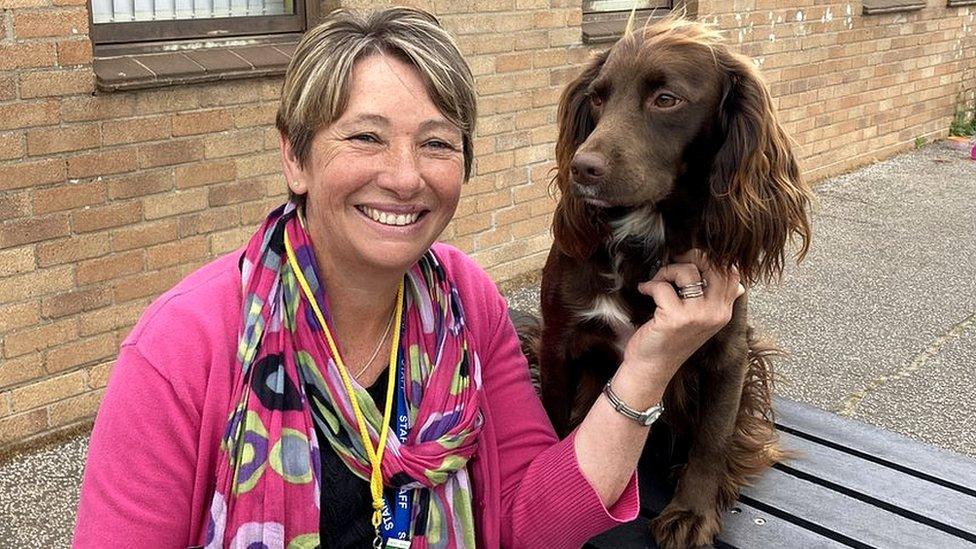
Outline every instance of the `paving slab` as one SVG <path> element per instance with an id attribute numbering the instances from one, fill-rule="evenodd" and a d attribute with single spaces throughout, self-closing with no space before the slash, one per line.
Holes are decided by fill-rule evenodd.
<path id="1" fill-rule="evenodd" d="M 819 203 L 814 215 L 814 239 L 810 254 L 801 265 L 790 265 L 781 284 L 752 290 L 749 308 L 757 326 L 792 354 L 778 364 L 778 394 L 865 421 L 952 450 L 976 457 L 976 220 L 976 164 L 966 154 L 940 143 L 826 181 L 816 187 Z M 0 547 L 69 547 L 87 444 L 83 435 L 53 446 L 21 454 L 0 464 Z M 530 275 L 503 287 L 512 307 L 538 313 L 538 277 Z"/>

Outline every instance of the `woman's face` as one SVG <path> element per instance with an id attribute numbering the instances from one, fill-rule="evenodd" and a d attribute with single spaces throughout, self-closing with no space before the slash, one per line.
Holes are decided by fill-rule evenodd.
<path id="1" fill-rule="evenodd" d="M 428 95 L 420 75 L 414 68 L 387 55 L 374 54 L 357 61 L 352 71 L 347 105 L 343 115 L 314 136 L 307 168 L 302 170 L 282 139 L 282 149 L 288 183 L 293 192 L 306 195 L 306 220 L 319 261 L 327 271 L 335 268 L 404 271 L 417 261 L 446 227 L 457 207 L 464 171 L 461 131 L 440 113 Z"/>

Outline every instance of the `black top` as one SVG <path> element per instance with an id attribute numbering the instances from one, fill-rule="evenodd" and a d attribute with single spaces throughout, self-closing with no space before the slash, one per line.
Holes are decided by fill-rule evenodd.
<path id="1" fill-rule="evenodd" d="M 370 548 L 376 532 L 371 523 L 372 511 L 371 496 L 368 482 L 356 476 L 345 464 L 326 439 L 317 421 L 313 421 L 320 444 L 321 469 L 320 528 L 321 548 Z M 367 390 L 378 408 L 382 410 L 386 402 L 388 367 Z M 392 490 L 386 487 L 385 494 L 388 499 L 392 496 Z"/>

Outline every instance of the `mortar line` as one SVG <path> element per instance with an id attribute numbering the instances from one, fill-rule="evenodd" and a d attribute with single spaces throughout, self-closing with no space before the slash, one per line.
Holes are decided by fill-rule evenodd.
<path id="1" fill-rule="evenodd" d="M 936 338 L 921 352 L 901 368 L 892 374 L 882 375 L 870 381 L 862 390 L 851 393 L 843 400 L 837 413 L 842 416 L 851 417 L 864 398 L 890 381 L 895 381 L 906 378 L 920 369 L 933 357 L 940 352 L 945 345 L 957 338 L 971 328 L 976 327 L 976 312 L 956 324 L 940 336 Z"/>

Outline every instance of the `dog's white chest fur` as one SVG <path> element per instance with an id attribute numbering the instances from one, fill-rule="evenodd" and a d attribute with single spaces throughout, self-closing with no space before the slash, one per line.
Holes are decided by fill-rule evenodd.
<path id="1" fill-rule="evenodd" d="M 630 319 L 630 313 L 616 294 L 603 294 L 595 297 L 589 308 L 580 311 L 579 316 L 584 319 L 601 321 L 609 325 L 615 334 L 617 347 L 622 352 L 630 338 L 636 330 Z"/>

